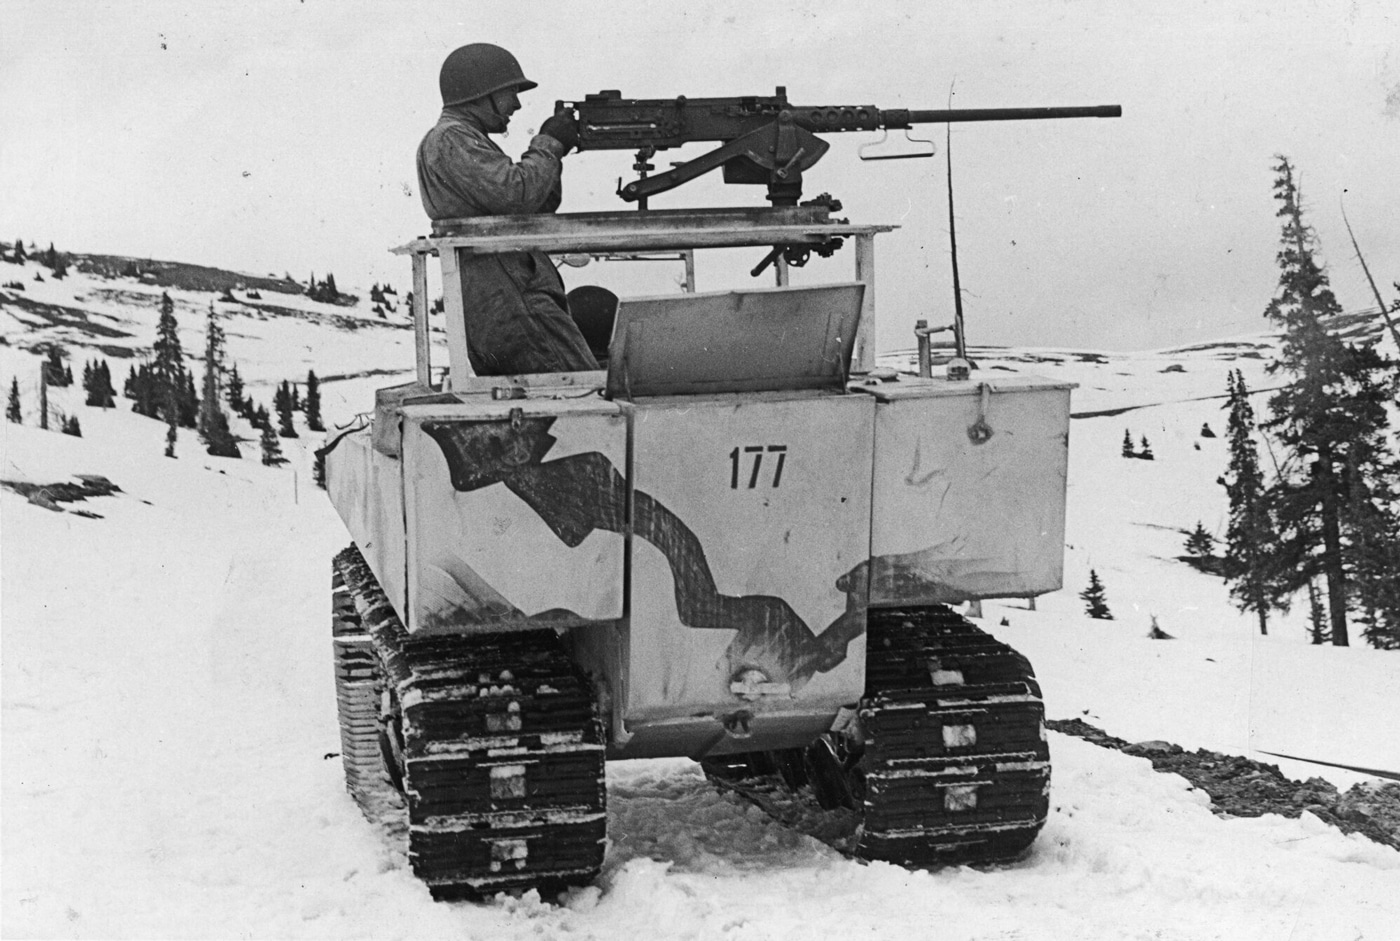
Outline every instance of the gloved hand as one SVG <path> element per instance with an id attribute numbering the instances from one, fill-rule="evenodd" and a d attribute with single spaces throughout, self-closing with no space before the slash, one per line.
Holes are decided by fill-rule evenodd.
<path id="1" fill-rule="evenodd" d="M 564 145 L 566 153 L 577 146 L 579 138 L 578 125 L 571 111 L 560 111 L 544 121 L 540 128 L 539 133 L 552 137 Z"/>

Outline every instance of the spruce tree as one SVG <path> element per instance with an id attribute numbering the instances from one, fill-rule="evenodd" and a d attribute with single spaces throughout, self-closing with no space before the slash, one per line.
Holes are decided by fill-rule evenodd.
<path id="1" fill-rule="evenodd" d="M 244 399 L 244 385 L 236 364 L 230 369 L 227 387 L 227 400 L 230 410 L 236 414 L 246 414 L 247 406 Z"/>
<path id="2" fill-rule="evenodd" d="M 1322 645 L 1328 642 L 1329 632 L 1326 613 L 1321 598 L 1321 594 L 1314 581 L 1309 581 L 1306 587 L 1309 601 L 1309 635 L 1310 643 L 1314 645 Z"/>
<path id="3" fill-rule="evenodd" d="M 204 365 L 203 394 L 199 407 L 198 429 L 207 451 L 211 456 L 234 457 L 241 456 L 220 403 L 221 374 L 223 367 L 223 352 L 224 334 L 218 323 L 217 315 L 211 302 L 207 318 Z"/>
<path id="4" fill-rule="evenodd" d="M 1226 437 L 1230 456 L 1228 468 L 1221 481 L 1227 493 L 1229 512 L 1222 568 L 1232 598 L 1240 610 L 1256 612 L 1261 634 L 1268 634 L 1268 612 L 1274 608 L 1288 610 L 1288 591 L 1280 586 L 1276 576 L 1278 536 L 1265 494 L 1265 483 L 1254 438 L 1255 418 L 1244 377 L 1238 369 L 1228 375 L 1228 412 Z"/>
<path id="5" fill-rule="evenodd" d="M 182 369 L 181 379 L 178 402 L 178 420 L 181 427 L 193 428 L 197 427 L 200 403 L 192 371 Z"/>
<path id="6" fill-rule="evenodd" d="M 63 387 L 71 384 L 71 371 L 67 370 L 63 361 L 61 348 L 54 346 L 50 346 L 48 352 L 47 359 L 43 366 L 47 376 L 48 384 L 54 387 Z"/>
<path id="7" fill-rule="evenodd" d="M 1137 457 L 1133 441 L 1129 430 L 1125 429 L 1123 440 L 1120 453 L 1123 458 L 1133 458 Z"/>
<path id="8" fill-rule="evenodd" d="M 1387 521 L 1396 498 L 1393 483 L 1398 469 L 1386 433 L 1389 423 L 1387 405 L 1395 400 L 1396 364 L 1381 357 L 1372 347 L 1350 345 L 1328 329 L 1328 322 L 1341 312 L 1325 271 L 1315 258 L 1316 236 L 1303 219 L 1303 209 L 1290 162 L 1280 156 L 1274 188 L 1282 224 L 1279 286 L 1264 315 L 1285 331 L 1280 356 L 1267 368 L 1285 372 L 1291 380 L 1270 398 L 1271 420 L 1264 426 L 1274 431 L 1287 457 L 1267 494 L 1282 534 L 1278 570 L 1289 590 L 1301 589 L 1313 576 L 1325 577 L 1331 640 L 1335 646 L 1349 645 L 1348 609 L 1366 606 L 1366 596 L 1384 595 L 1389 589 L 1373 583 L 1376 560 L 1393 558 L 1397 536 Z"/>
<path id="9" fill-rule="evenodd" d="M 75 414 L 64 419 L 61 430 L 63 434 L 79 437 L 83 437 L 78 419 Z"/>
<path id="10" fill-rule="evenodd" d="M 24 244 L 22 239 L 17 239 L 14 246 L 14 259 L 16 263 L 22 263 L 27 260 L 27 255 L 25 251 Z"/>
<path id="11" fill-rule="evenodd" d="M 1141 439 L 1141 445 L 1137 457 L 1144 460 L 1155 460 L 1154 456 L 1147 438 L 1144 434 Z"/>
<path id="12" fill-rule="evenodd" d="M 151 396 L 161 416 L 169 422 L 179 421 L 181 399 L 184 391 L 184 375 L 183 356 L 174 309 L 174 304 L 168 293 L 162 291 L 156 341 L 153 347 L 154 357 L 152 376 L 154 387 Z"/>
<path id="13" fill-rule="evenodd" d="M 18 424 L 22 424 L 22 414 L 20 396 L 17 381 L 17 377 L 13 377 L 11 387 L 9 393 L 6 412 L 6 417 L 9 422 Z"/>
<path id="14" fill-rule="evenodd" d="M 327 489 L 326 475 L 325 456 L 324 450 L 319 449 L 314 452 L 313 479 L 316 486 L 322 489 Z"/>
<path id="15" fill-rule="evenodd" d="M 281 451 L 277 435 L 268 424 L 262 428 L 260 442 L 262 454 L 262 463 L 267 466 L 276 466 L 287 462 Z"/>
<path id="16" fill-rule="evenodd" d="M 278 434 L 282 437 L 291 438 L 298 437 L 293 421 L 292 394 L 289 381 L 284 380 L 280 387 L 275 400 L 279 422 Z"/>
<path id="17" fill-rule="evenodd" d="M 175 447 L 178 435 L 177 432 L 177 423 L 174 409 L 168 412 L 165 456 L 172 458 L 176 458 Z"/>
<path id="18" fill-rule="evenodd" d="M 1091 618 L 1112 620 L 1113 617 L 1106 603 L 1106 598 L 1104 588 L 1095 570 L 1091 569 L 1089 586 L 1078 596 L 1086 602 L 1086 612 Z"/>
<path id="19" fill-rule="evenodd" d="M 1198 521 L 1197 527 L 1189 535 L 1185 544 L 1185 549 L 1189 555 L 1204 559 L 1210 557 L 1214 549 L 1215 537 L 1204 529 L 1203 522 Z"/>
<path id="20" fill-rule="evenodd" d="M 115 407 L 116 392 L 111 379 L 110 367 L 106 360 L 100 360 L 97 365 L 95 377 L 96 402 L 90 403 L 102 408 L 108 408 Z"/>
<path id="21" fill-rule="evenodd" d="M 304 412 L 309 430 L 314 431 L 324 431 L 325 429 L 320 411 L 319 381 L 313 370 L 309 370 L 306 383 L 306 394 L 304 400 Z"/>

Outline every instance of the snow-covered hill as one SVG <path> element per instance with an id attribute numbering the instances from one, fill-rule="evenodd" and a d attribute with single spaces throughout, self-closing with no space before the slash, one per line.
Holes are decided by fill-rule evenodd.
<path id="1" fill-rule="evenodd" d="M 80 388 L 50 389 L 53 407 L 80 418 L 82 439 L 35 428 L 39 350 L 61 343 L 78 375 L 86 359 L 106 357 L 117 386 L 153 339 L 159 289 L 128 279 L 33 280 L 37 267 L 0 264 L 0 283 L 21 281 L 26 291 L 0 290 L 0 393 L 18 378 L 26 424 L 4 424 L 0 480 L 43 484 L 102 474 L 122 492 L 51 510 L 0 492 L 0 650 L 3 654 L 1 935 L 32 937 L 194 937 L 791 938 L 830 934 L 863 938 L 1339 939 L 1400 937 L 1400 854 L 1309 818 L 1218 819 L 1180 777 L 1152 772 L 1149 762 L 1052 733 L 1052 817 L 1029 857 L 1012 866 L 927 873 L 853 862 L 710 789 L 687 760 L 616 763 L 609 768 L 611 845 L 601 881 L 552 905 L 532 895 L 480 905 L 435 903 L 345 794 L 338 757 L 328 628 L 329 557 L 349 539 L 309 472 L 316 435 L 283 442 L 290 464 L 263 468 L 250 441 L 243 460 L 211 458 L 183 431 L 174 461 L 163 456 L 165 426 L 132 413 L 125 399 L 108 411 L 83 406 Z M 1256 391 L 1275 383 L 1262 371 L 1274 341 L 1262 334 L 1202 348 L 1131 354 L 1046 350 L 981 351 L 983 375 L 1022 370 L 1075 381 L 1065 590 L 1037 601 L 986 604 L 984 626 L 1027 653 L 1038 669 L 1051 718 L 1083 717 L 1127 740 L 1158 739 L 1269 759 L 1264 750 L 1374 768 L 1400 769 L 1400 658 L 1366 648 L 1310 648 L 1300 616 L 1276 619 L 1267 638 L 1231 606 L 1221 582 L 1178 561 L 1185 532 L 1197 524 L 1224 533 L 1224 439 L 1200 436 L 1203 423 L 1223 433 L 1225 372 L 1238 367 Z M 224 313 L 230 355 L 260 401 L 270 404 L 273 383 L 318 372 L 328 421 L 345 421 L 412 368 L 412 336 L 401 313 L 388 319 L 281 295 L 262 307 L 174 290 L 186 353 L 198 353 L 209 302 Z M 1089 621 L 1077 596 L 1093 567 L 1103 579 L 1116 621 Z M 1321 774 L 1345 787 L 1361 776 L 1297 762 L 1279 762 L 1292 777 Z M 1150 439 L 1155 461 L 1121 459 L 1123 431 Z M 1147 639 L 1151 615 L 1175 640 Z"/>

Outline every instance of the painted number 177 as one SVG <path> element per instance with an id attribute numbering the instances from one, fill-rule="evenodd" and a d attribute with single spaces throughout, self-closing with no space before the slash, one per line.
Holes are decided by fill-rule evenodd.
<path id="1" fill-rule="evenodd" d="M 764 454 L 776 454 L 776 461 L 770 462 L 772 468 L 771 487 L 775 488 L 780 487 L 787 450 L 787 445 L 752 445 L 733 448 L 729 455 L 731 464 L 731 489 L 741 489 L 741 472 L 747 464 L 747 489 L 754 489 L 758 487 L 761 475 Z"/>

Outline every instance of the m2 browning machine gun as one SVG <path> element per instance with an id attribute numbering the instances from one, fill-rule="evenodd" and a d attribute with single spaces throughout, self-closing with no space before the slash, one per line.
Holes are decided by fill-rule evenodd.
<path id="1" fill-rule="evenodd" d="M 722 166 L 725 183 L 768 184 L 768 198 L 774 206 L 795 206 L 801 194 L 803 172 L 811 168 L 830 147 L 817 134 L 842 132 L 907 129 L 916 124 L 1121 116 L 1121 105 L 1068 107 L 935 110 L 881 109 L 871 106 L 799 106 L 788 103 L 785 87 L 778 86 L 775 95 L 720 98 L 626 99 L 616 90 L 605 90 L 579 101 L 558 101 L 555 110 L 573 110 L 579 123 L 579 150 L 636 149 L 638 179 L 618 188 L 619 197 L 647 209 L 647 199 Z M 700 141 L 723 141 L 722 147 L 656 175 L 648 175 L 656 151 Z"/>

